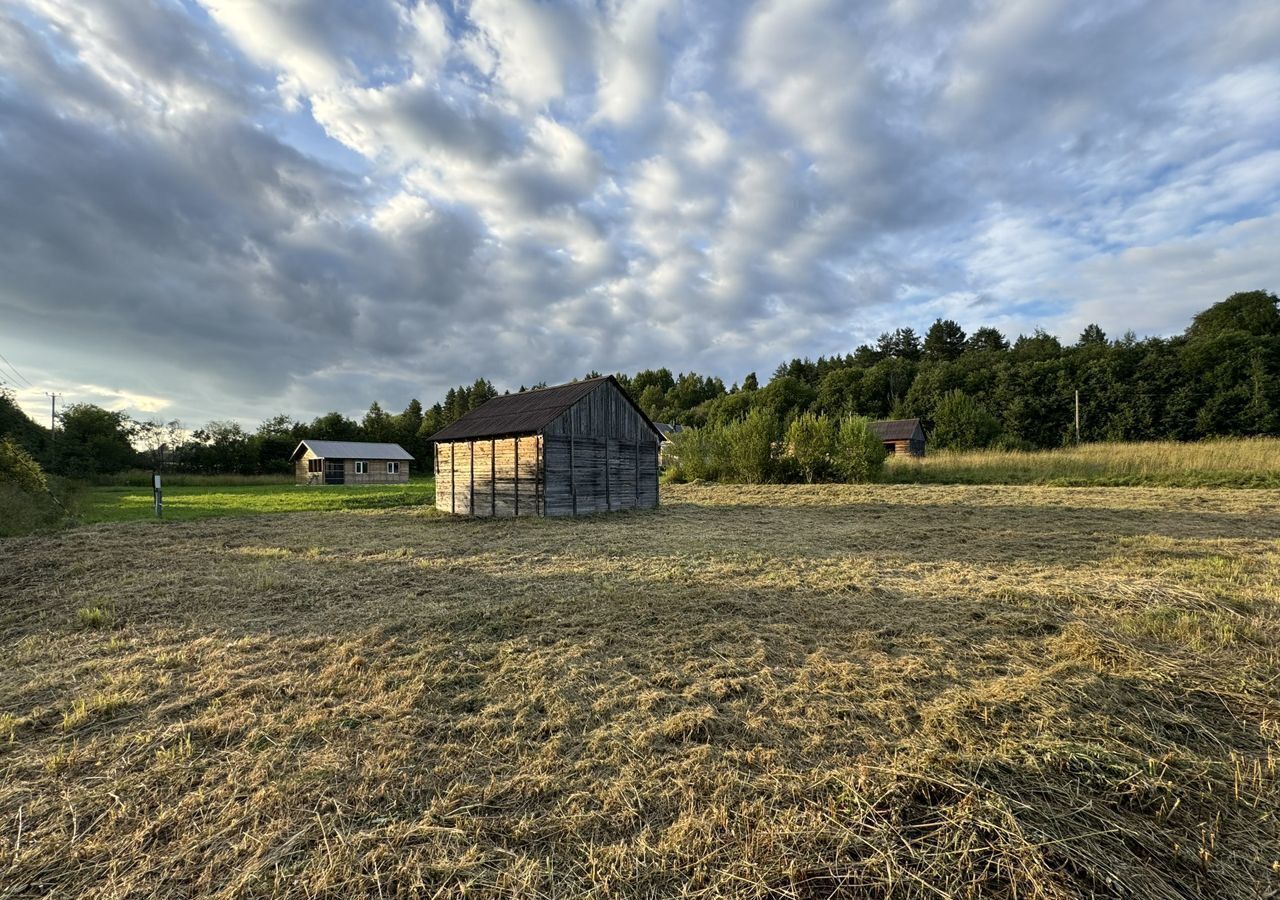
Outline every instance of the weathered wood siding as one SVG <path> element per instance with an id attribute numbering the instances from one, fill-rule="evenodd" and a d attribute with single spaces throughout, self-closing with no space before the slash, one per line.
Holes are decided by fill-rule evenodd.
<path id="1" fill-rule="evenodd" d="M 436 508 L 446 512 L 482 516 L 542 515 L 541 440 L 536 434 L 517 438 L 482 439 L 436 444 Z"/>
<path id="2" fill-rule="evenodd" d="M 658 437 L 621 391 L 606 381 L 545 428 L 546 515 L 580 515 L 626 509 L 657 507 L 658 500 Z"/>
<path id="3" fill-rule="evenodd" d="M 657 507 L 658 497 L 657 440 L 630 442 L 606 438 L 575 436 L 547 436 L 544 447 L 546 472 L 546 516 L 580 515 L 629 509 Z"/>
<path id="4" fill-rule="evenodd" d="M 345 459 L 344 464 L 344 478 L 346 484 L 393 484 L 408 483 L 409 477 L 410 461 L 399 461 L 399 473 L 387 473 L 387 460 L 367 460 L 368 466 L 367 474 L 356 474 L 355 469 L 356 459 Z"/>
<path id="5" fill-rule="evenodd" d="M 620 390 L 612 384 L 604 382 L 596 389 L 580 399 L 562 415 L 543 429 L 545 435 L 605 437 L 628 442 L 657 442 L 658 438 Z"/>
<path id="6" fill-rule="evenodd" d="M 617 387 L 606 381 L 547 426 L 540 435 L 436 443 L 436 508 L 453 514 L 485 516 L 539 515 L 578 515 L 638 508 L 652 508 L 658 505 L 658 437 Z"/>
<path id="7" fill-rule="evenodd" d="M 885 448 L 890 454 L 897 455 L 908 455 L 921 457 L 925 455 L 925 442 L 923 438 L 919 439 L 912 438 L 908 440 L 888 441 L 884 442 Z"/>
<path id="8" fill-rule="evenodd" d="M 326 465 L 335 462 L 342 462 L 344 484 L 400 484 L 409 482 L 411 462 L 407 460 L 399 461 L 399 472 L 394 474 L 386 472 L 387 460 L 368 460 L 368 474 L 357 474 L 355 470 L 356 459 L 326 460 Z M 308 460 L 320 458 L 309 447 L 295 463 L 295 478 L 297 483 L 306 484 L 325 484 L 324 471 L 313 473 L 308 472 Z"/>

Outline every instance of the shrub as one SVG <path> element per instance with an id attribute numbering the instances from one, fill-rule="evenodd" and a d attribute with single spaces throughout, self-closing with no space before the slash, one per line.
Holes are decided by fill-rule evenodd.
<path id="1" fill-rule="evenodd" d="M 48 486 L 45 475 L 38 462 L 22 447 L 11 438 L 0 439 L 0 482 L 11 484 L 19 490 L 29 494 L 39 494 L 45 492 Z"/>
<path id="2" fill-rule="evenodd" d="M 806 413 L 793 420 L 787 431 L 787 452 L 795 461 L 806 482 L 811 483 L 819 480 L 829 472 L 832 456 L 835 449 L 835 430 L 828 417 Z"/>
<path id="3" fill-rule="evenodd" d="M 841 479 L 847 482 L 867 482 L 875 479 L 883 468 L 887 453 L 881 440 L 872 429 L 870 420 L 864 417 L 846 417 L 841 423 L 836 438 L 835 470 Z"/>
<path id="4" fill-rule="evenodd" d="M 674 459 L 678 477 L 688 480 L 718 480 L 724 471 L 723 458 L 723 439 L 719 429 L 712 426 L 705 426 L 700 428 L 687 428 L 675 435 L 671 454 Z"/>
<path id="5" fill-rule="evenodd" d="M 743 418 L 728 424 L 719 430 L 725 444 L 723 455 L 727 464 L 728 474 L 735 481 L 752 484 L 764 483 L 770 480 L 774 470 L 773 449 L 778 429 L 776 420 L 766 409 L 754 409 Z"/>
<path id="6" fill-rule="evenodd" d="M 13 536 L 55 527 L 60 524 L 68 513 L 66 505 L 53 491 L 45 474 L 36 460 L 22 447 L 10 438 L 0 439 L 0 511 L 0 536 Z M 65 495 L 62 484 L 56 484 L 57 490 Z"/>
<path id="7" fill-rule="evenodd" d="M 944 394 L 937 406 L 934 417 L 934 425 L 930 437 L 935 447 L 939 449 L 971 450 L 985 448 L 992 443 L 1000 432 L 1000 425 L 997 419 L 979 403 L 959 390 L 952 390 Z"/>

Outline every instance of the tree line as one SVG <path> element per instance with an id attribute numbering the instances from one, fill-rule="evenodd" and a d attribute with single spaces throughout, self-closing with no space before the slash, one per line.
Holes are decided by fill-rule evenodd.
<path id="1" fill-rule="evenodd" d="M 786 436 L 796 420 L 809 414 L 838 428 L 848 419 L 922 418 L 933 447 L 1034 449 L 1061 446 L 1075 440 L 1075 394 L 1079 395 L 1081 441 L 1149 440 L 1280 434 L 1280 299 L 1266 291 L 1236 293 L 1196 315 L 1182 335 L 1137 339 L 1131 332 L 1114 339 L 1092 324 L 1070 345 L 1041 330 L 1011 339 L 993 327 L 981 327 L 969 334 L 955 321 L 938 319 L 921 336 L 911 327 L 900 328 L 843 356 L 795 359 L 780 364 L 763 386 L 754 372 L 727 387 L 720 377 L 655 369 L 615 377 L 653 420 L 721 431 L 748 421 L 776 436 Z M 70 405 L 61 413 L 56 435 L 25 416 L 8 393 L 0 392 L 0 432 L 28 450 L 49 471 L 69 477 L 90 477 L 162 461 L 170 469 L 199 473 L 280 474 L 292 471 L 289 455 L 301 438 L 399 442 L 427 471 L 431 462 L 429 436 L 499 394 L 489 379 L 454 387 L 428 408 L 414 398 L 401 412 L 390 412 L 375 401 L 358 421 L 334 411 L 306 422 L 284 413 L 270 418 L 251 431 L 232 421 L 212 421 L 188 433 L 178 422 L 142 421 L 89 404 Z"/>

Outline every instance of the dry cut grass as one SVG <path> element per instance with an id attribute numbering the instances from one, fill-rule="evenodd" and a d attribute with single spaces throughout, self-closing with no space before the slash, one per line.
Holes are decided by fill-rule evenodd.
<path id="1" fill-rule="evenodd" d="M 932 487 L 664 487 L 662 510 L 579 521 L 467 521 L 409 509 L 95 526 L 0 545 L 0 896 L 433 897 L 1268 897 L 1280 887 L 1280 493 L 1260 491 Z"/>
<path id="2" fill-rule="evenodd" d="M 1280 438 L 1258 438 L 1209 440 L 1191 443 L 1162 442 L 1098 443 L 1045 451 L 931 451 L 925 458 L 891 457 L 886 464 L 884 480 L 899 483 L 1003 484 L 1034 484 L 1068 486 L 1131 486 L 1280 488 Z"/>

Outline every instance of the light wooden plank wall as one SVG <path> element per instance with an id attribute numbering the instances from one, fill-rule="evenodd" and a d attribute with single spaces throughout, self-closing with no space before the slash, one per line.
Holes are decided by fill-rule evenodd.
<path id="1" fill-rule="evenodd" d="M 487 439 L 436 444 L 436 508 L 451 513 L 482 516 L 529 516 L 542 514 L 541 441 L 536 435 L 517 438 Z"/>

